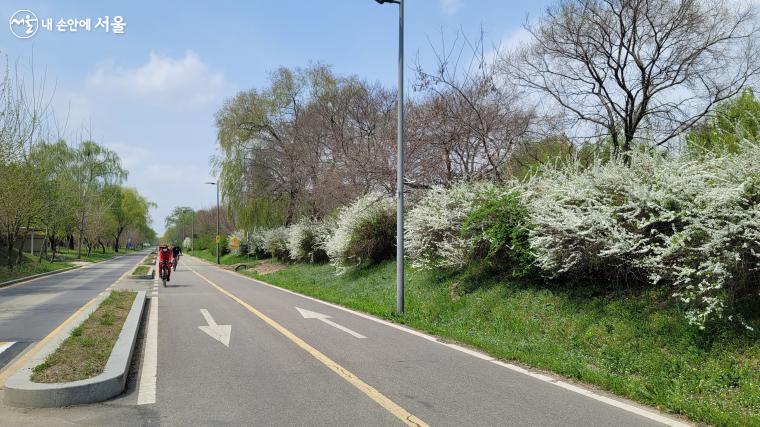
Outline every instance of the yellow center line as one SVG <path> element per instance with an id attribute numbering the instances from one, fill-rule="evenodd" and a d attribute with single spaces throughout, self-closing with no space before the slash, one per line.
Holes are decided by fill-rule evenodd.
<path id="1" fill-rule="evenodd" d="M 374 388 L 363 381 L 355 375 L 310 345 L 277 322 L 264 314 L 241 299 L 213 282 L 198 272 L 194 269 L 190 268 L 190 270 L 219 291 L 235 301 L 293 342 L 319 361 L 344 379 L 409 426 L 429 426 L 425 422 L 410 413 Z"/>

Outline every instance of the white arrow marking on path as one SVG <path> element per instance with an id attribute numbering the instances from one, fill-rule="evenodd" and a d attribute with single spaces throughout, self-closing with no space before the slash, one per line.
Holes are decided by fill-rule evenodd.
<path id="1" fill-rule="evenodd" d="M 350 329 L 336 323 L 330 320 L 330 316 L 296 307 L 300 314 L 306 319 L 317 319 L 327 324 L 345 332 L 357 338 L 361 339 L 366 337 Z"/>
<path id="2" fill-rule="evenodd" d="M 229 348 L 229 344 L 231 332 L 231 325 L 218 325 L 211 316 L 207 309 L 199 309 L 209 326 L 198 326 L 198 328 L 206 333 L 213 338 L 219 341 Z"/>

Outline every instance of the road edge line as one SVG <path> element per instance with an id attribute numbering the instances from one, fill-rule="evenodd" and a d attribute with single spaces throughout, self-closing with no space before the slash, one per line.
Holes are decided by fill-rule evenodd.
<path id="1" fill-rule="evenodd" d="M 428 427 L 426 423 L 403 408 L 336 362 L 307 343 L 302 339 L 280 324 L 235 295 L 210 280 L 190 267 L 191 271 L 216 289 L 242 306 L 290 340 L 295 344 L 352 385 L 358 389 L 393 415 L 409 426 Z"/>

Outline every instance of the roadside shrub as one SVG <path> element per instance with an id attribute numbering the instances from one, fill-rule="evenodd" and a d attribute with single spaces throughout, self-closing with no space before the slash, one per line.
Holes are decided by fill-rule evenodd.
<path id="1" fill-rule="evenodd" d="M 637 152 L 629 167 L 614 161 L 587 169 L 580 169 L 577 163 L 561 169 L 548 169 L 528 184 L 529 215 L 531 224 L 530 243 L 537 257 L 537 265 L 549 276 L 571 276 L 589 278 L 614 275 L 668 287 L 672 295 L 688 306 L 687 319 L 702 329 L 709 322 L 734 314 L 737 304 L 758 299 L 758 270 L 760 266 L 760 147 L 748 146 L 737 154 L 693 160 L 684 158 L 672 159 Z"/>
<path id="2" fill-rule="evenodd" d="M 315 262 L 322 262 L 327 260 L 327 255 L 321 244 L 320 235 L 322 224 L 318 221 L 307 219 L 303 219 L 290 227 L 287 247 L 289 252 L 290 258 L 296 261 Z"/>
<path id="3" fill-rule="evenodd" d="M 461 182 L 449 188 L 435 188 L 428 191 L 408 213 L 405 226 L 405 248 L 413 266 L 422 269 L 461 269 L 472 259 L 478 242 L 462 234 L 462 228 L 465 220 L 474 208 L 492 198 L 498 197 L 503 191 L 490 182 Z"/>
<path id="4" fill-rule="evenodd" d="M 192 245 L 192 239 L 189 237 L 185 237 L 182 243 L 182 246 L 184 250 L 188 250 L 191 249 Z"/>
<path id="5" fill-rule="evenodd" d="M 500 270 L 511 270 L 515 276 L 524 276 L 531 272 L 535 259 L 530 248 L 528 219 L 528 211 L 523 202 L 521 194 L 516 190 L 511 190 L 496 198 L 484 201 L 469 213 L 464 221 L 461 234 L 476 245 L 476 256 L 482 256 L 494 267 Z"/>
<path id="6" fill-rule="evenodd" d="M 249 231 L 247 240 L 248 252 L 250 255 L 254 256 L 259 259 L 266 258 L 270 256 L 265 246 L 265 235 L 267 230 L 260 228 L 254 228 L 253 230 Z"/>
<path id="7" fill-rule="evenodd" d="M 393 257 L 395 249 L 395 224 L 396 220 L 395 203 L 393 199 L 375 193 L 371 193 L 358 199 L 352 204 L 341 209 L 338 214 L 335 231 L 325 244 L 325 249 L 333 265 L 337 268 L 339 273 L 343 273 L 349 268 L 373 264 Z"/>
<path id="8" fill-rule="evenodd" d="M 284 261 L 289 259 L 289 255 L 287 246 L 289 234 L 287 227 L 277 227 L 265 231 L 263 237 L 263 246 L 268 254 L 273 257 Z"/>

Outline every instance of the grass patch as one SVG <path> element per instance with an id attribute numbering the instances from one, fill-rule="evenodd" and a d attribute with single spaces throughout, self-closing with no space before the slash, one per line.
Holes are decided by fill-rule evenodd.
<path id="1" fill-rule="evenodd" d="M 76 261 L 97 262 L 113 258 L 113 257 L 127 253 L 125 249 L 120 249 L 119 253 L 114 252 L 112 248 L 106 249 L 105 253 L 101 252 L 101 249 L 94 249 L 88 257 L 86 248 L 83 248 L 81 258 L 77 258 L 77 249 L 58 248 L 56 256 L 56 260 L 63 261 Z"/>
<path id="2" fill-rule="evenodd" d="M 127 316 L 132 306 L 136 293 L 127 291 L 113 291 L 81 325 L 74 329 L 69 337 L 62 343 L 60 347 L 41 364 L 35 367 L 31 378 L 33 382 L 44 383 L 67 382 L 90 378 L 102 373 Z"/>
<path id="3" fill-rule="evenodd" d="M 366 312 L 482 349 L 498 358 L 517 361 L 602 387 L 615 393 L 670 412 L 685 415 L 696 421 L 719 425 L 760 425 L 760 342 L 756 333 L 725 331 L 707 336 L 685 322 L 679 307 L 663 303 L 664 295 L 646 291 L 600 295 L 590 286 L 535 286 L 473 270 L 457 275 L 422 272 L 407 268 L 406 299 L 407 314 L 395 316 L 395 262 L 391 261 L 337 277 L 331 265 L 296 264 L 264 276 L 249 271 L 245 273 L 279 286 Z"/>
<path id="4" fill-rule="evenodd" d="M 230 265 L 242 263 L 252 262 L 256 260 L 256 257 L 251 257 L 247 255 L 236 255 L 230 253 L 222 255 L 219 262 L 223 265 Z M 186 252 L 189 254 L 213 263 L 216 263 L 216 259 L 215 250 L 206 249 L 200 250 L 194 252 L 190 251 Z"/>
<path id="5" fill-rule="evenodd" d="M 143 276 L 148 274 L 150 269 L 150 265 L 139 265 L 133 270 L 132 275 L 137 276 Z"/>
<path id="6" fill-rule="evenodd" d="M 27 254 L 24 254 L 21 265 L 14 265 L 10 270 L 4 262 L 0 267 L 0 282 L 3 282 L 48 272 L 64 269 L 72 266 L 71 264 L 64 262 L 48 262 L 46 259 L 39 262 L 37 257 L 33 258 Z M 6 257 L 0 257 L 5 261 Z"/>

